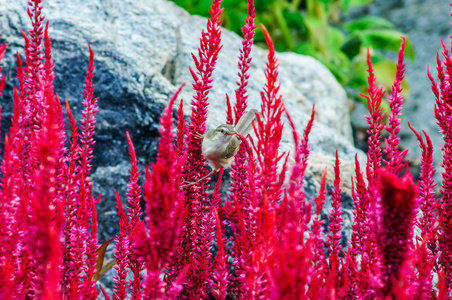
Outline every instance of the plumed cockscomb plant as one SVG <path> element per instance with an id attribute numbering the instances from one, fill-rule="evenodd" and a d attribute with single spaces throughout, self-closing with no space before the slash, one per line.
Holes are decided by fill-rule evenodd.
<path id="1" fill-rule="evenodd" d="M 220 192 L 224 169 L 220 170 L 219 178 L 211 195 L 207 189 L 208 173 L 199 136 L 205 133 L 209 91 L 215 87 L 212 75 L 221 50 L 221 0 L 213 0 L 206 29 L 202 32 L 198 52 L 193 54 L 194 68 L 189 67 L 193 80 L 192 112 L 189 125 L 184 120 L 182 100 L 179 105 L 177 121 L 173 121 L 173 107 L 184 84 L 172 96 L 162 114 L 157 161 L 146 167 L 144 188 L 138 186 L 140 171 L 131 135 L 126 133 L 131 163 L 127 214 L 118 195 L 116 202 L 119 219 L 119 232 L 116 237 L 113 299 L 405 299 L 450 299 L 452 284 L 452 100 L 451 95 L 452 61 L 448 50 L 443 43 L 444 62 L 437 58 L 438 85 L 429 73 L 436 102 L 435 116 L 444 137 L 442 199 L 435 200 L 432 162 L 433 148 L 429 136 L 424 132 L 425 139 L 412 128 L 419 141 L 422 152 L 420 181 L 416 186 L 406 166 L 406 152 L 399 149 L 400 112 L 403 103 L 401 83 L 404 77 L 404 41 L 402 37 L 394 85 L 388 98 L 390 110 L 387 125 L 381 109 L 384 93 L 378 86 L 369 51 L 367 59 L 369 88 L 367 92 L 369 149 L 366 166 L 360 166 L 357 157 L 352 186 L 354 217 L 351 236 L 343 236 L 342 227 L 340 160 L 336 151 L 331 197 L 327 194 L 326 168 L 316 199 L 306 199 L 303 186 L 310 151 L 308 143 L 317 107 L 312 112 L 303 134 L 299 134 L 279 92 L 277 53 L 265 27 L 261 27 L 269 49 L 265 75 L 266 81 L 261 93 L 261 110 L 253 124 L 255 138 L 238 134 L 241 144 L 232 166 L 230 192 L 224 201 Z M 0 196 L 0 299 L 98 299 L 96 282 L 104 273 L 102 262 L 109 241 L 98 248 L 96 204 L 101 200 L 93 197 L 90 175 L 94 141 L 95 117 L 98 109 L 93 86 L 94 54 L 90 46 L 81 124 L 80 128 L 65 100 L 71 135 L 66 139 L 62 105 L 53 85 L 54 76 L 48 23 L 44 25 L 42 0 L 29 1 L 29 13 L 33 28 L 24 36 L 25 64 L 17 53 L 17 71 L 18 87 L 14 89 L 14 104 L 11 128 L 5 137 Z M 234 105 L 226 94 L 227 124 L 236 124 L 247 108 L 247 88 L 256 17 L 254 0 L 247 0 L 248 8 L 243 32 L 244 38 L 238 57 L 238 77 Z M 283 127 L 288 124 L 293 133 L 294 147 L 292 154 L 279 152 Z M 324 204 L 331 198 L 331 209 L 327 219 L 322 211 Z M 0 93 L 7 77 L 0 76 Z M 104 288 L 99 286 L 105 299 L 111 299 Z M 5 46 L 0 46 L 0 61 L 4 54 Z M 416 225 L 420 229 L 419 237 L 413 232 Z M 189 186 L 183 182 L 197 182 Z"/>

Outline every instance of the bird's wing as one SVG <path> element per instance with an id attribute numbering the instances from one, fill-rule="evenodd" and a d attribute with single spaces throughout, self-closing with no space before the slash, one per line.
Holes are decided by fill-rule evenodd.
<path id="1" fill-rule="evenodd" d="M 251 131 L 253 128 L 252 122 L 256 119 L 256 113 L 258 113 L 258 110 L 254 109 L 252 109 L 244 113 L 238 122 L 236 126 L 236 131 L 246 137 Z"/>

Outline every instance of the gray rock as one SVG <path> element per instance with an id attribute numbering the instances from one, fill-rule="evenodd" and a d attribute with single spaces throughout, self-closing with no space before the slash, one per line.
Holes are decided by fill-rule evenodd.
<path id="1" fill-rule="evenodd" d="M 84 81 L 88 58 L 88 43 L 92 46 L 95 56 L 95 96 L 99 98 L 99 112 L 97 116 L 92 179 L 94 183 L 94 195 L 102 194 L 102 201 L 98 207 L 100 230 L 99 238 L 102 243 L 116 234 L 118 227 L 114 193 L 117 188 L 124 203 L 126 202 L 129 162 L 125 132 L 129 131 L 136 148 L 140 169 L 155 159 L 159 126 L 158 119 L 169 98 L 182 82 L 193 83 L 187 65 L 193 65 L 191 53 L 196 51 L 206 20 L 189 14 L 166 0 L 147 0 L 121 1 L 117 0 L 69 1 L 56 0 L 45 3 L 44 14 L 49 22 L 56 76 L 55 88 L 61 99 L 67 98 L 79 121 L 81 116 Z M 354 153 L 360 153 L 353 145 L 347 99 L 344 91 L 327 68 L 311 57 L 287 53 L 278 53 L 280 90 L 287 108 L 301 133 L 310 115 L 312 105 L 316 104 L 316 121 L 310 137 L 310 145 L 316 158 L 310 161 L 309 186 L 317 189 L 320 170 L 334 162 L 332 158 L 337 148 L 345 170 L 353 170 Z M 14 77 L 16 70 L 14 54 L 17 50 L 24 58 L 23 45 L 20 29 L 29 29 L 30 22 L 26 13 L 26 1 L 0 0 L 0 23 L 2 43 L 9 44 L 3 66 L 9 78 L 1 104 L 3 108 L 2 125 L 4 133 L 9 126 L 12 107 L 12 89 L 17 83 Z M 209 95 L 210 99 L 208 127 L 212 128 L 225 121 L 225 92 L 233 97 L 237 79 L 237 57 L 242 38 L 223 29 L 222 38 L 223 47 L 214 74 L 213 89 Z M 260 108 L 260 92 L 265 82 L 264 72 L 267 51 L 254 47 L 252 51 L 253 58 L 249 83 L 249 107 Z M 281 147 L 283 151 L 291 151 L 293 146 L 290 127 L 286 126 Z M 187 104 L 193 93 L 189 83 L 181 94 Z M 349 179 L 352 174 L 345 172 L 343 186 L 350 186 Z M 190 114 L 190 107 L 186 105 L 186 114 Z M 347 208 L 349 224 L 351 211 Z M 352 207 L 349 200 L 346 208 Z"/>

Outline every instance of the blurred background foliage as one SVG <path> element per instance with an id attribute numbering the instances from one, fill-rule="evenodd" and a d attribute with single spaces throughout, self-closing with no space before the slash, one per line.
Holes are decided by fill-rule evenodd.
<path id="1" fill-rule="evenodd" d="M 399 50 L 402 36 L 406 37 L 405 57 L 414 60 L 414 51 L 410 40 L 406 35 L 396 30 L 392 22 L 377 16 L 364 16 L 354 19 L 347 18 L 349 9 L 362 7 L 369 4 L 374 0 L 256 0 L 256 24 L 263 23 L 270 32 L 277 51 L 289 51 L 314 57 L 328 67 L 340 83 L 347 91 L 349 98 L 363 101 L 358 93 L 367 93 L 367 74 L 366 53 L 369 48 L 379 84 L 384 86 L 389 91 L 394 80 L 396 69 L 396 56 L 389 54 Z M 242 36 L 241 31 L 246 16 L 247 6 L 247 0 L 223 0 L 222 5 L 225 9 L 222 15 L 224 27 L 229 29 Z M 208 17 L 208 10 L 211 4 L 211 0 L 171 0 L 192 14 Z M 255 37 L 255 43 L 260 46 L 265 47 L 265 40 L 261 31 L 258 26 Z M 408 97 L 409 89 L 406 82 L 402 82 L 404 90 L 404 99 Z M 388 102 L 382 102 L 383 109 L 388 110 Z M 388 59 L 388 54 L 395 60 Z"/>

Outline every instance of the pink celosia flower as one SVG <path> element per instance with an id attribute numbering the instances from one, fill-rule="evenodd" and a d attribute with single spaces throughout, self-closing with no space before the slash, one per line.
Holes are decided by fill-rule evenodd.
<path id="1" fill-rule="evenodd" d="M 129 148 L 129 153 L 131 166 L 130 173 L 130 177 L 127 195 L 129 204 L 128 209 L 129 227 L 127 231 L 128 238 L 130 239 L 130 234 L 139 222 L 142 214 L 141 211 L 140 201 L 141 197 L 141 188 L 138 184 L 139 174 L 140 172 L 137 165 L 137 160 L 134 147 L 128 132 L 126 132 L 126 135 Z M 132 299 L 136 299 L 140 298 L 142 277 L 140 273 L 144 268 L 143 262 L 142 264 L 133 253 L 132 249 L 129 249 L 129 266 L 134 275 L 134 277 L 131 283 L 131 289 Z M 129 242 L 129 247 L 132 248 L 132 244 L 133 240 Z"/>
<path id="2" fill-rule="evenodd" d="M 279 87 L 277 83 L 278 72 L 277 71 L 277 60 L 275 54 L 275 50 L 270 36 L 264 26 L 261 24 L 262 29 L 269 49 L 267 66 L 264 72 L 267 81 L 263 91 L 261 93 L 262 102 L 261 109 L 262 116 L 257 115 L 257 121 L 255 125 L 255 131 L 257 139 L 257 143 L 252 142 L 257 155 L 257 159 L 259 162 L 259 167 L 256 174 L 260 179 L 257 186 L 259 190 L 260 204 L 266 196 L 271 209 L 275 206 L 281 195 L 281 190 L 283 181 L 280 175 L 285 172 L 278 174 L 277 165 L 285 153 L 280 154 L 278 150 L 282 135 L 283 123 L 281 116 L 284 111 L 284 106 L 282 101 L 282 97 L 278 95 Z"/>
<path id="3" fill-rule="evenodd" d="M 147 299 L 158 299 L 164 297 L 163 282 L 160 278 L 163 269 L 167 269 L 177 244 L 180 228 L 183 203 L 180 200 L 179 193 L 181 177 L 181 167 L 184 162 L 179 160 L 176 151 L 175 145 L 173 143 L 172 122 L 172 107 L 183 85 L 182 85 L 171 98 L 160 120 L 162 127 L 160 130 L 161 135 L 156 162 L 152 166 L 152 174 L 146 166 L 146 180 L 144 186 L 144 197 L 146 204 L 146 215 L 145 220 L 147 224 L 148 233 L 146 234 L 142 223 L 135 229 L 131 236 L 132 243 L 134 243 L 135 255 L 140 256 L 145 265 L 147 272 L 145 279 L 143 296 Z M 168 281 L 168 285 L 171 285 L 171 281 Z"/>
<path id="4" fill-rule="evenodd" d="M 377 196 L 375 206 L 376 230 L 377 228 L 376 240 L 381 255 L 382 271 L 382 284 L 383 282 L 382 295 L 385 297 L 393 294 L 393 290 L 394 284 L 406 283 L 408 274 L 401 273 L 402 264 L 408 259 L 414 222 L 417 208 L 417 189 L 413 182 L 410 174 L 408 173 L 401 178 L 391 173 L 387 168 L 378 170 Z"/>
<path id="5" fill-rule="evenodd" d="M 1 65 L 0 68 L 0 95 L 1 97 L 4 86 L 5 85 L 7 76 L 1 73 Z M 5 54 L 6 45 L 0 45 L 0 63 L 3 58 Z"/>
<path id="6" fill-rule="evenodd" d="M 369 51 L 369 49 L 367 50 L 368 78 L 368 96 L 364 95 L 360 95 L 365 98 L 366 98 L 370 116 L 365 116 L 367 120 L 369 128 L 366 132 L 369 134 L 368 143 L 369 147 L 368 154 L 368 161 L 366 171 L 368 180 L 373 184 L 375 177 L 376 170 L 381 166 L 381 159 L 382 161 L 380 144 L 381 136 L 381 132 L 384 127 L 381 123 L 384 116 L 380 107 L 382 98 L 385 92 L 382 87 L 378 88 L 376 85 L 376 77 L 375 77 Z"/>
<path id="7" fill-rule="evenodd" d="M 332 209 L 330 213 L 328 228 L 331 232 L 327 237 L 327 242 L 326 242 L 329 252 L 329 258 L 328 262 L 329 264 L 327 272 L 327 279 L 328 285 L 335 289 L 337 292 L 339 289 L 339 269 L 340 265 L 339 256 L 340 246 L 342 222 L 341 213 L 342 215 L 341 204 L 340 173 L 338 153 L 336 149 L 336 161 L 334 169 L 335 173 L 334 187 L 332 193 Z"/>
<path id="8" fill-rule="evenodd" d="M 395 174 L 399 174 L 406 164 L 402 163 L 409 149 L 400 152 L 398 148 L 400 138 L 398 136 L 400 129 L 400 122 L 401 108 L 403 103 L 403 99 L 401 96 L 402 89 L 401 84 L 404 77 L 405 66 L 403 62 L 404 57 L 405 39 L 403 36 L 402 41 L 398 56 L 398 61 L 395 81 L 392 87 L 392 91 L 387 99 L 389 103 L 391 111 L 388 120 L 389 124 L 384 128 L 389 132 L 389 137 L 385 139 L 385 149 L 382 151 L 386 154 L 386 158 L 384 161 L 385 165 Z"/>
<path id="9" fill-rule="evenodd" d="M 306 126 L 301 141 L 296 129 L 294 123 L 286 109 L 286 114 L 292 129 L 295 149 L 294 154 L 294 162 L 292 166 L 289 180 L 284 192 L 284 197 L 278 208 L 278 215 L 280 240 L 275 250 L 278 263 L 278 267 L 274 269 L 273 274 L 274 282 L 274 289 L 271 294 L 273 299 L 303 299 L 305 296 L 305 286 L 311 282 L 313 270 L 312 265 L 312 241 L 310 240 L 305 245 L 304 240 L 304 233 L 309 219 L 306 218 L 306 213 L 309 208 L 309 217 L 311 213 L 309 205 L 305 205 L 305 197 L 302 187 L 305 172 L 309 153 L 308 140 L 314 119 L 315 111 L 313 106 L 311 118 Z"/>
<path id="10" fill-rule="evenodd" d="M 207 164 L 202 155 L 201 140 L 194 138 L 195 134 L 204 134 L 206 130 L 205 124 L 207 116 L 208 94 L 212 86 L 212 75 L 221 46 L 220 47 L 221 38 L 220 17 L 223 10 L 221 6 L 221 0 L 213 0 L 209 13 L 210 17 L 207 21 L 207 30 L 202 32 L 198 56 L 192 54 L 197 73 L 190 66 L 189 69 L 194 80 L 193 88 L 196 94 L 193 98 L 192 105 L 192 114 L 190 119 L 189 132 L 187 143 L 187 156 L 185 165 L 184 180 L 188 182 L 196 182 L 207 174 Z M 203 225 L 204 213 L 205 211 L 203 207 L 207 202 L 204 196 L 207 178 L 186 189 L 183 196 L 184 200 L 184 206 L 188 208 L 188 217 L 184 222 L 179 249 L 176 253 L 178 257 L 173 260 L 172 270 L 169 279 L 173 281 L 184 266 L 183 261 L 192 261 L 188 276 L 188 282 L 185 286 L 185 295 L 193 297 L 198 297 L 207 293 L 210 273 L 207 267 L 210 251 L 209 246 L 205 244 L 207 236 L 213 228 Z"/>
<path id="11" fill-rule="evenodd" d="M 244 37 L 240 51 L 238 64 L 239 72 L 239 81 L 237 81 L 238 88 L 235 90 L 236 102 L 234 106 L 235 118 L 235 123 L 233 119 L 229 98 L 227 95 L 228 113 L 227 124 L 236 124 L 247 108 L 247 88 L 249 75 L 248 71 L 251 65 L 252 58 L 250 54 L 253 43 L 255 31 L 256 27 L 254 23 L 255 15 L 254 0 L 247 0 L 248 7 L 245 25 L 242 29 Z M 253 235 L 250 225 L 251 213 L 251 204 L 249 195 L 248 172 L 248 164 L 245 146 L 241 144 L 232 164 L 230 174 L 231 178 L 230 197 L 230 202 L 233 203 L 233 197 L 235 197 L 241 205 L 243 212 L 245 227 L 249 236 Z M 243 278 L 243 273 L 240 256 L 235 256 L 233 263 L 235 272 L 237 276 L 235 282 L 236 286 L 241 286 L 240 280 Z M 240 291 L 236 289 L 235 295 L 240 298 Z M 241 252 L 236 249 L 234 253 L 238 254 Z"/>
<path id="12" fill-rule="evenodd" d="M 124 300 L 128 295 L 128 291 L 126 290 L 127 282 L 127 269 L 129 266 L 129 244 L 128 231 L 130 227 L 129 222 L 126 215 L 123 210 L 123 206 L 117 190 L 116 195 L 116 200 L 118 212 L 119 220 L 119 233 L 116 238 L 116 251 L 114 255 L 116 260 L 116 264 L 114 267 L 118 274 L 117 276 L 113 276 L 115 281 L 114 286 L 114 292 L 113 299 Z"/>
<path id="13" fill-rule="evenodd" d="M 438 235 L 438 251 L 440 252 L 439 263 L 443 269 L 448 293 L 452 292 L 452 269 L 451 265 L 452 257 L 452 165 L 451 159 L 452 155 L 452 113 L 451 109 L 452 105 L 452 87 L 450 83 L 450 77 L 452 74 L 452 60 L 449 51 L 442 40 L 444 62 L 441 61 L 437 52 L 437 74 L 439 81 L 439 88 L 435 81 L 427 69 L 427 72 L 432 84 L 431 87 L 436 99 L 435 112 L 435 117 L 440 130 L 443 136 L 444 144 L 441 148 L 443 157 L 443 161 L 441 165 L 444 169 L 442 176 L 442 198 L 438 207 L 439 218 Z"/>
<path id="14" fill-rule="evenodd" d="M 435 172 L 433 165 L 433 146 L 430 137 L 423 131 L 426 139 L 426 143 L 424 143 L 422 136 L 413 129 L 409 123 L 407 124 L 416 136 L 420 144 L 422 150 L 421 165 L 421 171 L 419 183 L 420 195 L 420 209 L 423 215 L 417 220 L 417 224 L 421 231 L 421 237 L 417 240 L 426 240 L 427 247 L 431 255 L 435 256 L 438 251 L 435 224 L 437 220 L 437 215 L 434 210 L 437 206 L 437 201 L 434 197 L 434 188 L 436 185 L 433 179 L 433 176 Z"/>

